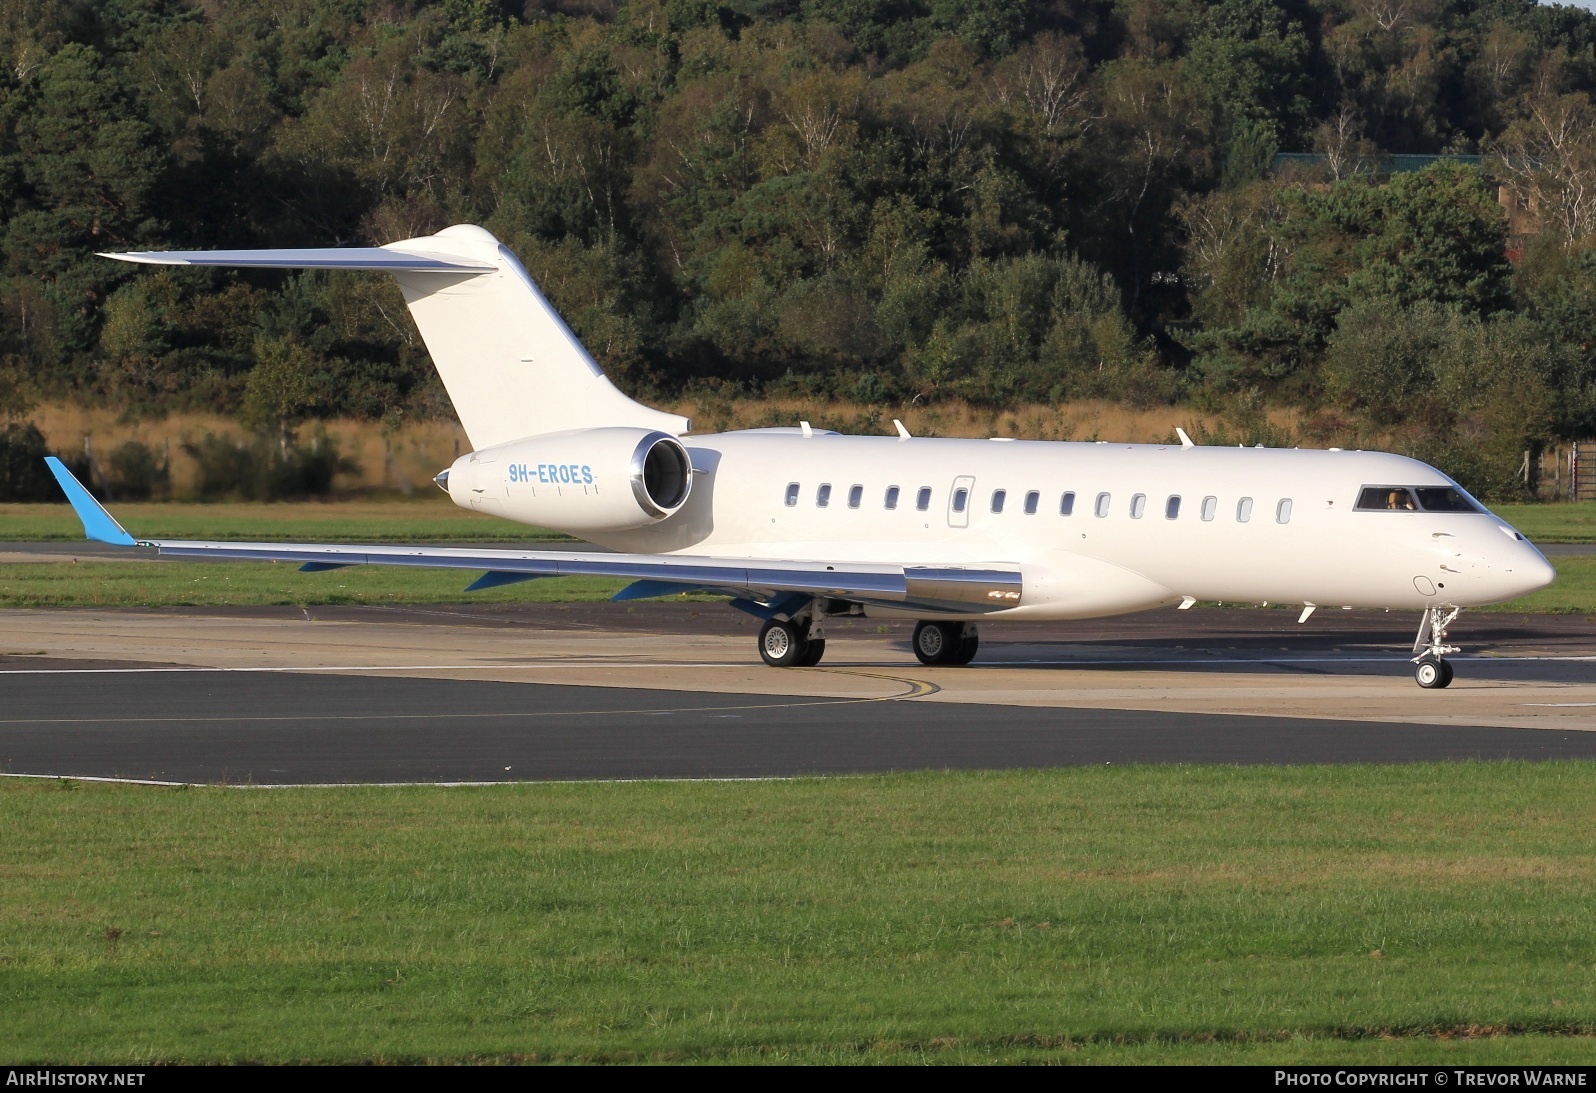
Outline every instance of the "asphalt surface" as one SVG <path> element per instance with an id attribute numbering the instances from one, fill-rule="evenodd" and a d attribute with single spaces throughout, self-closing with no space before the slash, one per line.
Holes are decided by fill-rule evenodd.
<path id="1" fill-rule="evenodd" d="M 29 670 L 0 676 L 0 772 L 19 774 L 263 785 L 593 779 L 771 777 L 932 769 L 987 769 L 1135 763 L 1388 763 L 1446 759 L 1534 759 L 1596 757 L 1596 733 L 1096 710 L 1066 710 L 890 700 L 861 701 L 282 672 L 164 671 L 34 659 Z"/>

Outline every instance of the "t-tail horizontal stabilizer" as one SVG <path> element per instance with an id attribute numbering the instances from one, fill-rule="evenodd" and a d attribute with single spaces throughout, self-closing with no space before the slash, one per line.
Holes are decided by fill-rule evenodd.
<path id="1" fill-rule="evenodd" d="M 394 276 L 473 447 L 479 450 L 527 437 L 579 429 L 619 426 L 655 429 L 677 436 L 688 432 L 689 420 L 641 405 L 616 389 L 511 251 L 486 230 L 473 225 L 455 225 L 430 236 L 399 241 L 381 247 L 107 253 L 103 257 L 149 265 L 380 271 Z"/>
<path id="2" fill-rule="evenodd" d="M 82 522 L 87 539 L 119 546 L 134 546 L 138 544 L 72 474 L 60 460 L 53 456 L 46 456 L 46 464 L 64 491 L 75 513 Z"/>

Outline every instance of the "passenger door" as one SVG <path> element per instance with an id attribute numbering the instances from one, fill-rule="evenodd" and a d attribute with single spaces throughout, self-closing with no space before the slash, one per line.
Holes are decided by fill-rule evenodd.
<path id="1" fill-rule="evenodd" d="M 948 526 L 962 528 L 968 526 L 971 506 L 973 501 L 975 477 L 971 476 L 959 476 L 954 479 L 949 495 Z"/>

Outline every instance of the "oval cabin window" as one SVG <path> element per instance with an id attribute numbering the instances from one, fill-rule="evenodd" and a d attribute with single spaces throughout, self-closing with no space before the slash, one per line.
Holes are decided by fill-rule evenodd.
<path id="1" fill-rule="evenodd" d="M 787 484 L 785 498 L 785 505 L 788 507 L 795 507 L 798 501 L 800 490 L 800 484 L 796 482 Z"/>
<path id="2" fill-rule="evenodd" d="M 1237 521 L 1244 523 L 1249 521 L 1252 514 L 1253 506 L 1253 500 L 1249 497 L 1243 497 L 1238 503 L 1236 517 Z"/>
<path id="3" fill-rule="evenodd" d="M 1208 496 L 1203 498 L 1200 509 L 1200 519 L 1206 522 L 1210 522 L 1215 519 L 1217 512 L 1217 497 L 1213 496 Z"/>
<path id="4" fill-rule="evenodd" d="M 952 502 L 952 511 L 961 513 L 966 510 L 968 499 L 968 490 L 964 488 L 960 488 L 954 491 Z"/>
<path id="5" fill-rule="evenodd" d="M 884 500 L 884 508 L 888 510 L 895 510 L 898 504 L 901 489 L 897 486 L 891 486 L 886 489 Z"/>
<path id="6" fill-rule="evenodd" d="M 858 509 L 862 501 L 863 489 L 862 485 L 856 484 L 850 488 L 848 499 L 848 507 L 852 509 Z"/>
<path id="7" fill-rule="evenodd" d="M 1181 497 L 1178 495 L 1171 495 L 1166 502 L 1166 519 L 1171 520 L 1178 519 L 1181 505 Z"/>
<path id="8" fill-rule="evenodd" d="M 1097 495 L 1094 508 L 1095 514 L 1098 518 L 1103 518 L 1107 516 L 1110 510 L 1111 496 L 1109 493 L 1105 492 Z"/>
<path id="9" fill-rule="evenodd" d="M 916 502 L 916 509 L 920 511 L 928 511 L 932 496 L 932 489 L 928 487 L 921 487 L 918 492 Z"/>
<path id="10" fill-rule="evenodd" d="M 1030 491 L 1025 495 L 1024 504 L 1024 511 L 1026 515 L 1034 515 L 1038 510 L 1040 496 L 1038 491 Z"/>
<path id="11" fill-rule="evenodd" d="M 1074 492 L 1066 492 L 1062 494 L 1060 504 L 1060 515 L 1067 517 L 1072 515 L 1076 495 Z"/>
<path id="12" fill-rule="evenodd" d="M 819 486 L 817 490 L 816 501 L 816 505 L 823 508 L 828 507 L 832 489 L 831 484 L 827 483 Z"/>
<path id="13" fill-rule="evenodd" d="M 1282 524 L 1288 524 L 1291 518 L 1293 503 L 1291 499 L 1283 499 L 1278 502 L 1276 517 L 1277 523 Z"/>
<path id="14" fill-rule="evenodd" d="M 1130 506 L 1130 516 L 1134 519 L 1141 519 L 1145 513 L 1146 505 L 1146 494 L 1135 494 L 1132 498 Z"/>
<path id="15" fill-rule="evenodd" d="M 991 511 L 996 514 L 1002 514 L 1006 500 L 1006 490 L 995 490 L 992 495 L 991 502 Z"/>

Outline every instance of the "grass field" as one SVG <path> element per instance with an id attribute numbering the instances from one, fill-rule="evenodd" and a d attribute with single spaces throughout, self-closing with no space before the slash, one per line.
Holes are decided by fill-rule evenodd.
<path id="1" fill-rule="evenodd" d="M 1596 862 L 1588 837 L 1596 816 L 1596 765 L 1507 763 L 1318 768 L 1094 768 L 1022 773 L 942 773 L 777 782 L 584 784 L 283 790 L 175 789 L 32 781 L 1 783 L 0 1056 L 12 1061 L 475 1059 L 779 1061 L 1315 1061 L 1586 1062 L 1596 1059 Z"/>
<path id="2" fill-rule="evenodd" d="M 346 541 L 494 541 L 565 538 L 554 533 L 481 516 L 455 507 L 443 494 L 429 491 L 408 499 L 356 500 L 313 502 L 200 504 L 194 503 L 114 503 L 109 506 L 120 522 L 135 536 L 152 538 Z M 1596 542 L 1596 501 L 1569 504 L 1501 505 L 1494 510 L 1536 542 Z M 60 504 L 0 504 L 0 541 L 70 541 L 82 539 L 82 527 L 64 501 Z"/>
<path id="3" fill-rule="evenodd" d="M 1523 504 L 1491 505 L 1491 509 L 1535 542 L 1544 543 L 1596 543 L 1596 502 L 1571 503 Z"/>
<path id="4" fill-rule="evenodd" d="M 301 573 L 293 563 L 143 561 L 113 562 L 90 560 L 0 565 L 0 607 L 87 606 L 317 605 L 362 603 L 559 602 L 593 602 L 607 600 L 627 582 L 598 578 L 543 579 L 466 594 L 463 590 L 477 575 L 474 571 L 358 566 L 332 572 Z M 1560 576 L 1556 584 L 1519 601 L 1476 610 L 1580 614 L 1596 612 L 1596 556 L 1562 556 L 1553 559 Z M 717 598 L 692 592 L 687 599 L 710 600 Z"/>
<path id="5" fill-rule="evenodd" d="M 474 573 L 358 567 L 332 573 L 300 574 L 293 565 L 248 563 L 164 563 L 88 561 L 0 566 L 0 607 L 137 605 L 141 606 L 377 603 L 382 602 L 585 602 L 607 599 L 626 582 L 592 579 L 541 580 L 464 596 Z M 459 510 L 440 495 L 435 499 L 213 505 L 162 503 L 113 506 L 116 514 L 135 536 L 280 541 L 342 541 L 499 542 L 512 535 L 529 541 L 564 538 L 543 529 L 522 528 Z M 1484 610 L 1596 614 L 1596 557 L 1555 557 L 1559 583 L 1522 600 Z M 1596 503 L 1503 507 L 1501 513 L 1539 541 L 1596 541 Z M 65 505 L 0 505 L 0 542 L 80 540 L 82 526 Z"/>
<path id="6" fill-rule="evenodd" d="M 301 573 L 295 563 L 141 561 L 109 562 L 94 560 L 81 563 L 53 562 L 0 565 L 0 607 L 87 606 L 191 606 L 316 605 L 370 603 L 407 603 L 593 602 L 607 600 L 628 582 L 601 578 L 547 578 L 470 593 L 463 591 L 480 572 L 361 565 L 331 572 Z M 688 598 L 705 599 L 700 593 Z"/>
<path id="7" fill-rule="evenodd" d="M 431 488 L 411 499 L 356 500 L 270 503 L 112 503 L 107 507 L 134 537 L 186 539 L 230 539 L 260 541 L 342 541 L 375 542 L 503 541 L 564 539 L 555 533 L 467 512 Z M 61 504 L 0 504 L 0 542 L 74 541 L 83 539 L 83 527 L 64 500 Z"/>

